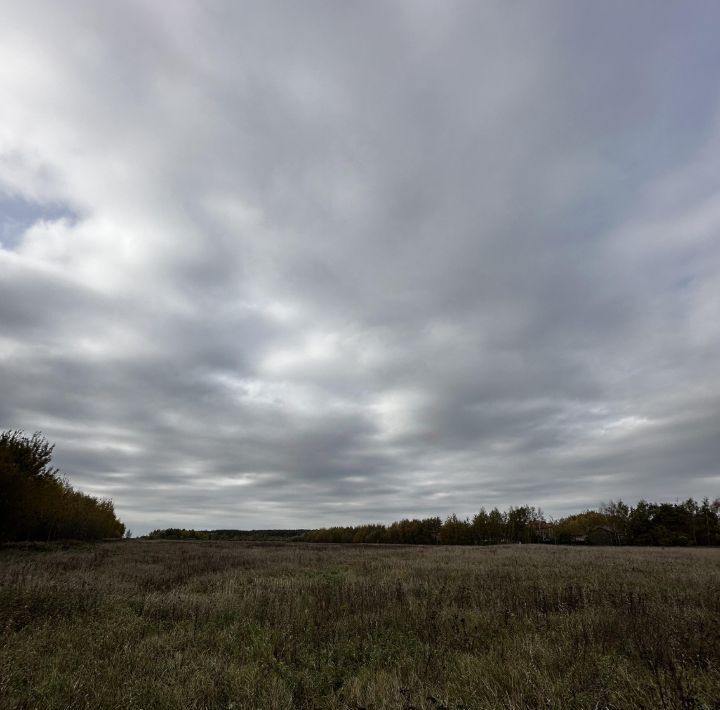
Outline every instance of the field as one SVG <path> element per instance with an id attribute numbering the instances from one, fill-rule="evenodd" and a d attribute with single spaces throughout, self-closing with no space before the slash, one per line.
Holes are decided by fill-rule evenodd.
<path id="1" fill-rule="evenodd" d="M 426 547 L 139 541 L 63 547 L 56 545 L 17 546 L 0 549 L 0 708 L 69 708 L 116 709 L 197 708 L 589 708 L 720 708 L 720 549 L 571 548 L 542 546 Z"/>

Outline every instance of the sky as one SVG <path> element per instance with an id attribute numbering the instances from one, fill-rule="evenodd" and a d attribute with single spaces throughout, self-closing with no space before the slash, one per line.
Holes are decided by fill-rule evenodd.
<path id="1" fill-rule="evenodd" d="M 715 2 L 591 1 L 218 1 L 0 2 L 0 429 L 40 430 L 56 445 L 55 462 L 81 491 L 113 499 L 118 516 L 137 534 L 159 527 L 273 528 L 390 521 L 408 516 L 471 515 L 483 506 L 535 505 L 554 518 L 614 499 L 667 501 L 720 494 L 720 8 Z"/>

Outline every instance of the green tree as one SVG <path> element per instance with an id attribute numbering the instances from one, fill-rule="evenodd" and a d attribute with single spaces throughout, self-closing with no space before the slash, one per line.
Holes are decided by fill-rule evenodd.
<path id="1" fill-rule="evenodd" d="M 39 432 L 29 436 L 18 430 L 0 432 L 0 540 L 47 540 L 61 538 L 96 539 L 107 537 L 122 537 L 125 528 L 115 515 L 111 500 L 100 500 L 74 490 L 58 470 L 50 465 L 54 447 Z"/>
<path id="2" fill-rule="evenodd" d="M 473 539 L 476 544 L 483 544 L 489 541 L 488 527 L 489 523 L 489 517 L 484 507 L 482 507 L 478 513 L 473 517 L 472 524 L 472 529 Z"/>
<path id="3" fill-rule="evenodd" d="M 488 533 L 488 540 L 495 543 L 503 541 L 505 538 L 505 516 L 501 513 L 497 507 L 494 507 L 488 515 L 487 527 Z"/>
<path id="4" fill-rule="evenodd" d="M 440 529 L 440 540 L 442 544 L 453 545 L 463 545 L 472 544 L 472 528 L 469 520 L 461 520 L 454 514 L 447 518 Z"/>

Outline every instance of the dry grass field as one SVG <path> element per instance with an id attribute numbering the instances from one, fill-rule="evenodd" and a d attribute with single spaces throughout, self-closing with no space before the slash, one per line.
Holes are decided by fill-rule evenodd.
<path id="1" fill-rule="evenodd" d="M 154 709 L 173 708 L 455 708 L 720 708 L 720 549 L 571 548 L 534 546 L 460 547 L 341 546 L 337 545 L 137 541 L 68 547 L 42 545 L 0 549 L 0 706 L 5 710 L 24 708 Z"/>

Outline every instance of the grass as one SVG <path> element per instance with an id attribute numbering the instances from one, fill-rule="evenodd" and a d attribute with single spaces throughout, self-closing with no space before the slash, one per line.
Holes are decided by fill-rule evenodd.
<path id="1" fill-rule="evenodd" d="M 279 543 L 168 542 L 139 540 L 83 546 L 32 545 L 0 549 L 0 705 L 3 709 L 78 708 L 104 709 L 239 708 L 454 708 L 720 708 L 720 549 L 565 548 L 540 546 L 446 547 L 355 546 Z"/>

